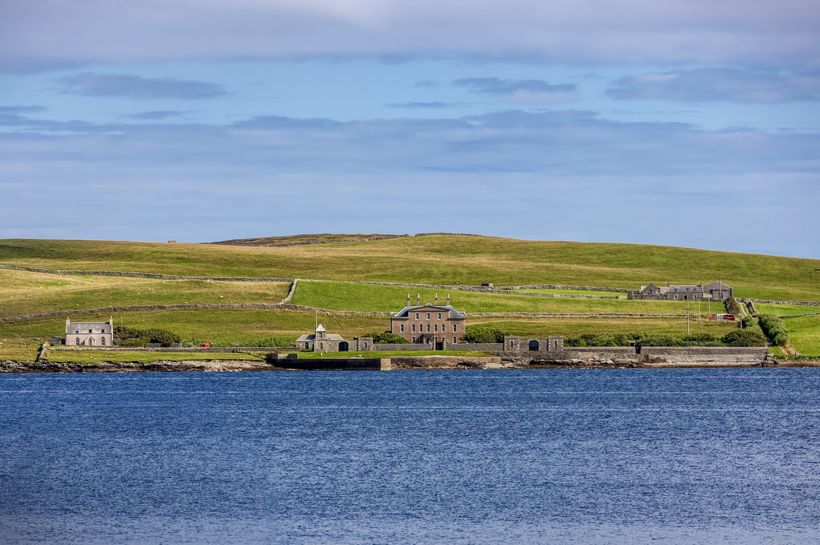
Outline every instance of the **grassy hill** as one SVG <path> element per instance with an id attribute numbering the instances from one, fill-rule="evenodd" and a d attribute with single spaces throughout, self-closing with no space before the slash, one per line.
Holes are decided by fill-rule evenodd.
<path id="1" fill-rule="evenodd" d="M 454 289 L 357 284 L 361 281 L 445 285 L 476 285 L 492 281 L 496 286 L 551 285 L 633 288 L 646 283 L 693 283 L 721 279 L 733 286 L 740 297 L 781 300 L 820 300 L 820 261 L 816 260 L 639 245 L 529 241 L 465 235 L 436 235 L 389 237 L 378 235 L 307 235 L 233 241 L 228 244 L 175 244 L 98 241 L 0 240 L 0 264 L 68 271 L 116 271 L 194 276 L 314 279 L 299 282 L 293 303 L 335 311 L 354 311 L 350 316 L 321 315 L 328 328 L 350 337 L 387 328 L 386 318 L 356 313 L 398 310 L 408 293 L 429 302 L 437 292 L 441 301 L 449 291 L 455 305 L 469 312 L 602 313 L 596 318 L 475 317 L 470 323 L 498 324 L 510 332 L 530 335 L 636 331 L 685 333 L 686 303 L 582 298 L 578 295 L 618 296 L 616 292 L 591 292 L 580 289 L 482 293 L 458 291 Z M 86 313 L 82 310 L 145 305 L 250 303 L 275 303 L 285 296 L 289 282 L 245 282 L 161 279 L 44 273 L 0 269 L 0 318 L 51 311 L 72 311 L 72 319 L 107 318 L 109 312 Z M 312 328 L 316 316 L 311 312 L 215 309 L 194 311 L 166 310 L 117 312 L 116 319 L 134 327 L 160 327 L 174 330 L 186 340 L 230 345 L 259 342 L 274 335 L 292 338 Z M 32 358 L 40 340 L 62 333 L 64 317 L 59 317 L 0 324 L 0 358 Z M 795 347 L 802 352 L 817 351 L 820 315 L 795 318 Z M 734 326 L 692 322 L 690 329 L 720 334 Z M 812 308 L 769 305 L 766 310 L 790 316 Z M 650 314 L 646 317 L 619 317 L 615 314 Z"/>

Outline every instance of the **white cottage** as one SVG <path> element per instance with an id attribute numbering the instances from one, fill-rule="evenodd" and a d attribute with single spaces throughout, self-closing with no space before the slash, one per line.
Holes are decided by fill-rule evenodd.
<path id="1" fill-rule="evenodd" d="M 113 317 L 111 317 L 108 322 L 71 322 L 70 318 L 66 318 L 65 345 L 70 346 L 113 346 Z"/>

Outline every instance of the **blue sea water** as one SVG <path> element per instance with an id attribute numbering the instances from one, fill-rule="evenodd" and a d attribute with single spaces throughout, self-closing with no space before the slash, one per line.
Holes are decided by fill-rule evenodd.
<path id="1" fill-rule="evenodd" d="M 820 543 L 820 369 L 558 370 L 554 371 L 318 372 L 14 375 L 0 376 L 0 543 L 130 544 L 319 543 L 368 544 L 627 543 Z"/>

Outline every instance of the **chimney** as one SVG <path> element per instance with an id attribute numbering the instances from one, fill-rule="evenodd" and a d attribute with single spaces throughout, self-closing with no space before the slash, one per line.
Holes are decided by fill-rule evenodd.
<path id="1" fill-rule="evenodd" d="M 406 307 L 409 307 L 410 305 L 410 295 L 411 294 L 407 293 L 406 300 Z"/>
<path id="2" fill-rule="evenodd" d="M 450 306 L 451 304 L 450 296 L 449 293 L 447 293 L 446 298 L 446 302 L 447 306 Z"/>
<path id="3" fill-rule="evenodd" d="M 420 293 L 417 293 L 417 305 L 421 306 L 421 302 Z"/>
<path id="4" fill-rule="evenodd" d="M 437 293 L 435 293 L 434 298 L 434 302 L 437 306 L 438 302 L 438 297 Z"/>

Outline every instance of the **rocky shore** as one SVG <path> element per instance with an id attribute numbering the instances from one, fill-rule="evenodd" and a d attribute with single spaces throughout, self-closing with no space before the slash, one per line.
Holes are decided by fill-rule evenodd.
<path id="1" fill-rule="evenodd" d="M 711 368 L 766 367 L 820 367 L 820 361 L 778 360 L 774 359 L 737 361 L 691 360 L 680 361 L 659 359 L 644 361 L 637 361 L 625 358 L 589 359 L 567 358 L 540 358 L 497 356 L 402 356 L 391 358 L 381 358 L 380 370 L 395 370 L 502 369 L 581 369 L 604 368 Z M 0 373 L 74 373 L 97 372 L 229 372 L 252 371 L 282 371 L 298 369 L 281 363 L 275 364 L 262 361 L 234 360 L 184 360 L 178 361 L 160 360 L 148 363 L 120 362 L 69 363 L 7 361 L 0 361 Z M 313 365 L 310 369 L 351 369 L 351 366 L 334 366 L 334 361 L 348 361 L 350 360 L 299 360 L 314 363 L 322 362 L 326 365 Z"/>

